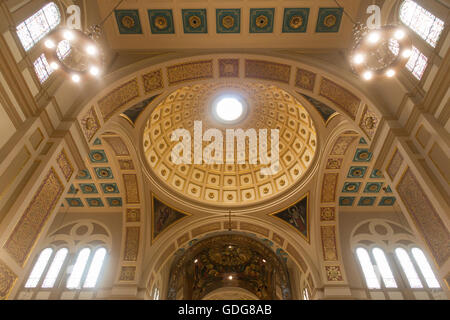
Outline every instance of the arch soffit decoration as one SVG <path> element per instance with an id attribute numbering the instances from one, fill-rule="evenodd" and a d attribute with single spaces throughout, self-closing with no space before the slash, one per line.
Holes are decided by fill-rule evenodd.
<path id="1" fill-rule="evenodd" d="M 272 249 L 260 240 L 247 234 L 239 232 L 234 232 L 232 233 L 215 233 L 205 236 L 193 244 L 179 255 L 173 259 L 170 270 L 169 289 L 167 295 L 169 299 L 175 299 L 176 295 L 176 291 L 172 290 L 173 286 L 177 284 L 178 278 L 183 271 L 182 267 L 203 250 L 214 244 L 217 240 L 224 241 L 229 241 L 234 245 L 247 245 L 264 257 L 275 267 L 280 278 L 282 293 L 282 298 L 288 300 L 292 299 L 292 290 L 286 264 Z"/>
<path id="2" fill-rule="evenodd" d="M 227 233 L 229 224 L 225 217 L 216 217 L 193 221 L 188 224 L 177 224 L 167 232 L 152 246 L 151 250 L 154 254 L 150 260 L 150 254 L 148 254 L 143 262 L 142 270 L 141 283 L 148 288 L 152 287 L 157 279 L 160 279 L 159 274 L 165 265 L 170 265 L 176 257 L 178 252 L 182 252 L 188 248 L 194 243 L 219 233 L 222 234 Z M 281 254 L 284 255 L 294 263 L 307 280 L 312 290 L 314 290 L 322 285 L 322 279 L 311 257 L 312 251 L 305 247 L 304 242 L 299 241 L 300 237 L 292 231 L 288 231 L 275 224 L 270 224 L 269 221 L 247 217 L 240 216 L 232 220 L 232 230 L 255 238 L 254 235 L 261 240 L 268 240 L 273 243 L 272 249 L 275 250 L 281 249 Z M 283 237 L 279 236 L 283 233 Z"/>
<path id="3" fill-rule="evenodd" d="M 136 151 L 127 132 L 115 124 L 115 119 L 106 125 L 102 138 L 115 157 L 112 157 L 120 177 L 117 178 L 124 193 L 124 198 L 122 210 L 122 221 L 123 229 L 119 256 L 120 264 L 117 269 L 115 279 L 120 282 L 125 281 L 137 281 L 140 262 L 142 260 L 145 240 L 144 232 L 147 219 L 145 207 L 140 204 L 147 203 L 141 169 L 137 164 L 139 160 L 137 156 Z"/>

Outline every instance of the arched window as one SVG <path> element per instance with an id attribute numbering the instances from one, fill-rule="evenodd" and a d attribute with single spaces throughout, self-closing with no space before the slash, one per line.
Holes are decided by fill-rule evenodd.
<path id="1" fill-rule="evenodd" d="M 42 288 L 53 288 L 54 285 L 57 279 L 61 269 L 67 256 L 69 252 L 67 248 L 63 248 L 59 250 L 58 250 L 49 269 L 42 285 Z"/>
<path id="2" fill-rule="evenodd" d="M 35 60 L 34 65 L 35 71 L 41 84 L 45 82 L 50 76 L 54 70 L 48 62 L 46 58 L 45 54 L 42 54 Z M 58 45 L 57 50 L 57 54 L 60 60 L 64 60 L 68 56 L 71 51 L 70 42 L 63 40 Z"/>
<path id="3" fill-rule="evenodd" d="M 444 30 L 445 24 L 444 22 L 425 9 L 420 6 L 415 2 L 410 0 L 405 0 L 402 4 L 400 10 L 400 20 L 429 44 L 433 47 L 436 47 L 442 32 Z"/>
<path id="4" fill-rule="evenodd" d="M 366 249 L 362 248 L 357 248 L 356 251 L 357 256 L 367 283 L 367 287 L 370 289 L 379 289 L 381 288 L 380 283 L 376 274 L 369 255 Z"/>
<path id="5" fill-rule="evenodd" d="M 153 297 L 154 300 L 160 300 L 160 292 L 158 288 L 156 287 L 155 286 Z"/>
<path id="6" fill-rule="evenodd" d="M 60 11 L 58 7 L 54 2 L 50 2 L 41 9 L 34 14 L 23 22 L 17 26 L 17 34 L 25 50 L 28 51 L 42 39 L 46 35 L 57 26 L 61 23 L 61 16 Z"/>
<path id="7" fill-rule="evenodd" d="M 394 277 L 388 262 L 384 253 L 380 248 L 375 248 L 371 251 L 375 259 L 377 266 L 382 278 L 386 288 L 397 288 L 397 284 Z"/>
<path id="8" fill-rule="evenodd" d="M 421 281 L 408 254 L 405 249 L 401 248 L 396 248 L 395 253 L 406 276 L 411 287 L 412 288 L 423 288 L 422 282 Z"/>
<path id="9" fill-rule="evenodd" d="M 80 287 L 80 283 L 86 267 L 91 251 L 89 248 L 84 248 L 79 253 L 74 266 L 71 274 L 67 282 L 67 288 L 70 289 L 77 289 Z"/>
<path id="10" fill-rule="evenodd" d="M 46 248 L 48 249 L 43 250 L 40 255 L 25 285 L 25 288 L 36 288 L 48 264 L 50 258 L 54 250 L 50 248 Z"/>
<path id="11" fill-rule="evenodd" d="M 310 300 L 309 293 L 306 287 L 305 289 L 304 287 L 303 292 L 303 299 L 306 300 Z"/>
<path id="12" fill-rule="evenodd" d="M 105 248 L 98 248 L 95 253 L 84 283 L 84 288 L 95 288 L 96 285 L 101 271 L 106 255 L 107 252 Z"/>
<path id="13" fill-rule="evenodd" d="M 440 288 L 440 287 L 439 283 L 434 274 L 431 267 L 426 258 L 422 250 L 418 248 L 413 248 L 412 250 L 412 254 L 429 288 Z"/>
<path id="14" fill-rule="evenodd" d="M 407 64 L 406 63 L 406 68 L 420 81 L 425 71 L 428 64 L 428 58 L 421 52 L 417 48 L 413 46 L 411 56 Z"/>

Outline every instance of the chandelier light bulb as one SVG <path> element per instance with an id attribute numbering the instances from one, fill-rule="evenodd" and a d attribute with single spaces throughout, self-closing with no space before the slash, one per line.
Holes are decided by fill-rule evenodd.
<path id="1" fill-rule="evenodd" d="M 228 278 L 229 280 L 233 280 L 233 276 L 229 276 Z"/>
<path id="2" fill-rule="evenodd" d="M 75 37 L 73 32 L 69 31 L 65 31 L 63 36 L 64 36 L 65 39 L 69 41 L 74 40 Z"/>
<path id="3" fill-rule="evenodd" d="M 55 44 L 52 40 L 49 40 L 45 41 L 45 46 L 50 49 L 51 49 L 55 48 Z"/>
<path id="4" fill-rule="evenodd" d="M 405 36 L 406 35 L 404 31 L 400 29 L 399 29 L 395 32 L 394 37 L 398 40 L 402 40 Z"/>
<path id="5" fill-rule="evenodd" d="M 72 81 L 76 83 L 79 83 L 81 79 L 79 75 L 78 74 L 74 74 L 72 77 Z"/>
<path id="6" fill-rule="evenodd" d="M 100 69 L 97 67 L 96 66 L 92 66 L 89 71 L 91 75 L 96 76 L 98 76 L 100 73 Z"/>
<path id="7" fill-rule="evenodd" d="M 363 63 L 365 59 L 364 55 L 359 53 L 355 55 L 353 60 L 355 64 L 359 65 Z"/>
<path id="8" fill-rule="evenodd" d="M 60 69 L 59 68 L 59 64 L 56 62 L 54 61 L 50 63 L 50 67 L 54 70 Z"/>
<path id="9" fill-rule="evenodd" d="M 395 70 L 391 69 L 390 69 L 386 72 L 386 76 L 390 78 L 394 77 L 396 74 Z"/>
<path id="10" fill-rule="evenodd" d="M 373 32 L 369 35 L 368 40 L 369 42 L 373 44 L 379 43 L 377 42 L 379 41 L 381 37 L 379 33 L 377 32 Z"/>
<path id="11" fill-rule="evenodd" d="M 89 55 L 93 56 L 97 54 L 98 52 L 97 48 L 95 46 L 91 45 L 90 45 L 86 47 L 86 51 Z"/>
<path id="12" fill-rule="evenodd" d="M 373 73 L 371 71 L 367 71 L 363 73 L 363 77 L 366 81 L 370 81 L 373 77 Z"/>
<path id="13" fill-rule="evenodd" d="M 404 50 L 402 54 L 403 57 L 406 58 L 410 58 L 412 54 L 412 51 L 408 49 L 406 50 Z"/>

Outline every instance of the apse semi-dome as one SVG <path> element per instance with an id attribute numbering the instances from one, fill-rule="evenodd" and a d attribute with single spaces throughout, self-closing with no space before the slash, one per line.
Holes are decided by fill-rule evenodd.
<path id="1" fill-rule="evenodd" d="M 189 198 L 205 203 L 228 206 L 255 203 L 269 199 L 288 189 L 301 180 L 314 161 L 317 145 L 317 134 L 313 121 L 306 109 L 290 94 L 276 86 L 257 83 L 242 83 L 228 82 L 218 83 L 198 84 L 181 88 L 172 93 L 154 109 L 144 129 L 143 144 L 145 157 L 151 171 L 156 175 L 162 186 Z M 190 132 L 192 139 L 192 160 L 194 153 L 194 125 L 195 121 L 202 121 L 203 134 L 206 130 L 216 128 L 224 134 L 224 164 L 175 164 L 172 158 L 172 149 L 183 140 L 171 141 L 172 134 L 177 129 L 185 129 Z M 248 148 L 248 138 L 246 145 L 246 160 L 244 164 L 237 164 L 238 145 L 236 140 L 234 151 L 235 164 L 228 164 L 226 160 L 231 155 L 226 153 L 226 129 L 254 129 L 258 132 L 262 129 L 267 129 L 267 143 L 268 157 L 271 157 L 271 129 L 279 129 L 280 170 L 274 175 L 264 175 L 262 171 L 271 165 L 258 163 L 252 165 L 249 161 L 250 152 L 259 152 Z M 228 115 L 221 101 L 236 109 Z M 203 148 L 207 146 L 212 142 L 203 142 Z"/>

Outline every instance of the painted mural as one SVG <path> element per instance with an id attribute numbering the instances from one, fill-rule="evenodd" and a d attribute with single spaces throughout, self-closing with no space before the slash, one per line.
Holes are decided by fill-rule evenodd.
<path id="1" fill-rule="evenodd" d="M 182 219 L 188 216 L 188 214 L 182 213 L 168 206 L 157 199 L 153 197 L 152 225 L 152 239 L 154 239 L 167 229 L 168 227 Z"/>
<path id="2" fill-rule="evenodd" d="M 294 205 L 278 213 L 272 214 L 272 216 L 276 217 L 286 222 L 296 229 L 308 242 L 309 240 L 309 226 L 308 228 L 309 221 L 309 217 L 308 210 L 309 212 L 308 199 L 308 195 L 306 195 L 298 202 Z"/>

